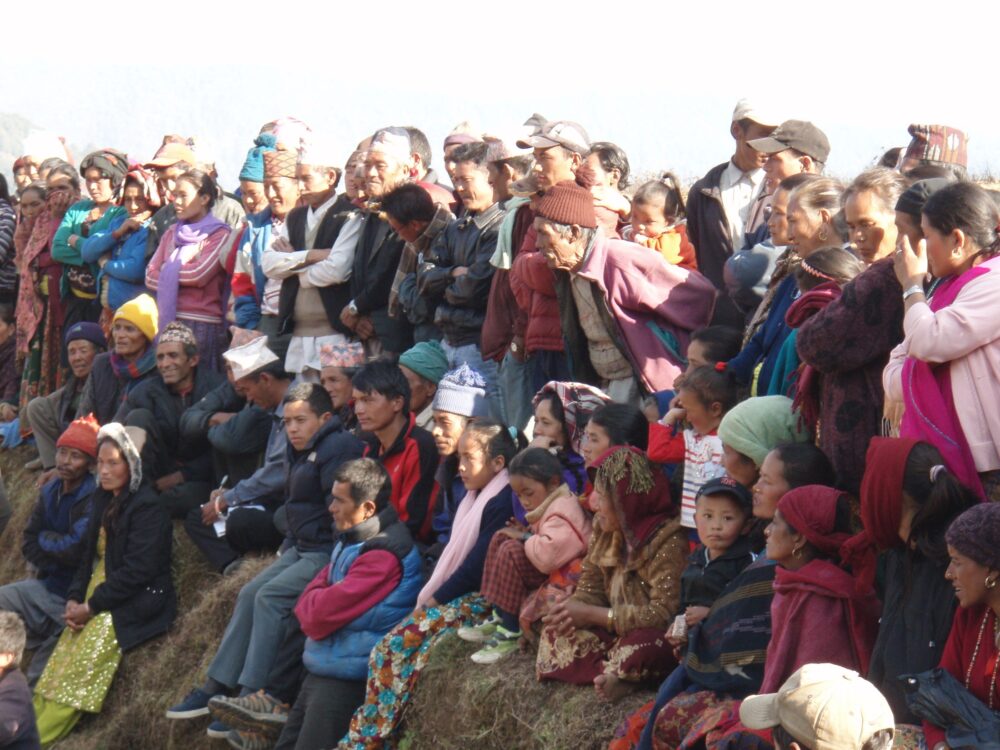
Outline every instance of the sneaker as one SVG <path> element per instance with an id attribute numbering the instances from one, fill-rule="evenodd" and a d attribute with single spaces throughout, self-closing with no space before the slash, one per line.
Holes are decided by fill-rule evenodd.
<path id="1" fill-rule="evenodd" d="M 216 739 L 226 739 L 232 728 L 222 722 L 217 720 L 211 722 L 207 728 L 206 733 L 208 737 Z"/>
<path id="2" fill-rule="evenodd" d="M 485 643 L 491 639 L 500 625 L 500 620 L 494 612 L 485 622 L 477 626 L 459 628 L 457 632 L 458 637 L 468 642 L 475 643 Z"/>
<path id="3" fill-rule="evenodd" d="M 501 626 L 497 626 L 494 636 L 486 643 L 484 647 L 471 655 L 472 661 L 478 664 L 488 665 L 493 664 L 510 654 L 518 650 L 518 641 L 521 636 L 521 631 L 512 632 Z"/>
<path id="4" fill-rule="evenodd" d="M 274 734 L 280 731 L 286 722 L 290 711 L 290 706 L 275 699 L 263 690 L 245 696 L 232 698 L 223 696 L 216 696 L 209 701 L 209 710 L 214 718 L 226 723 L 230 727 L 243 731 Z"/>
<path id="5" fill-rule="evenodd" d="M 271 750 L 275 744 L 275 740 L 262 733 L 254 732 L 243 732 L 233 729 L 225 736 L 229 746 L 237 750 Z"/>
<path id="6" fill-rule="evenodd" d="M 200 688 L 195 688 L 178 704 L 172 707 L 166 711 L 166 719 L 189 719 L 209 715 L 208 703 L 212 696 Z"/>

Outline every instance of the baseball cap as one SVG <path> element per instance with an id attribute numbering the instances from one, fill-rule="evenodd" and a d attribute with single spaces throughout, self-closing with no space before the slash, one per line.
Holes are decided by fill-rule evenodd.
<path id="1" fill-rule="evenodd" d="M 537 177 L 534 173 L 530 174 L 510 184 L 509 189 L 512 195 L 516 197 L 530 197 L 541 192 L 538 184 Z"/>
<path id="2" fill-rule="evenodd" d="M 546 149 L 556 146 L 561 146 L 569 150 L 584 155 L 590 148 L 590 140 L 584 128 L 576 122 L 562 120 L 542 123 L 537 131 L 526 138 L 516 142 L 517 147 L 525 149 L 532 148 Z"/>
<path id="3" fill-rule="evenodd" d="M 740 720 L 747 728 L 761 730 L 781 725 L 794 739 L 815 750 L 858 750 L 879 730 L 894 730 L 895 722 L 890 706 L 875 686 L 854 672 L 833 664 L 808 664 L 796 671 L 779 689 L 777 693 L 749 696 L 740 705 Z"/>
<path id="4" fill-rule="evenodd" d="M 696 499 L 708 495 L 727 495 L 736 501 L 739 506 L 745 509 L 751 509 L 753 504 L 752 492 L 734 479 L 728 476 L 722 476 L 710 479 L 697 491 Z"/>
<path id="5" fill-rule="evenodd" d="M 198 163 L 198 159 L 190 147 L 185 144 L 176 142 L 166 142 L 156 152 L 152 160 L 146 162 L 143 166 L 149 168 L 166 167 L 171 166 L 179 162 L 185 162 L 189 164 L 194 165 Z"/>
<path id="6" fill-rule="evenodd" d="M 749 145 L 754 149 L 760 152 L 770 154 L 777 153 L 791 148 L 809 156 L 814 160 L 822 163 L 826 163 L 830 150 L 830 144 L 825 134 L 811 122 L 798 120 L 785 120 L 770 136 L 749 141 Z"/>
<path id="7" fill-rule="evenodd" d="M 738 101 L 734 109 L 732 117 L 732 122 L 737 122 L 744 119 L 749 120 L 764 126 L 775 127 L 781 122 L 772 112 L 764 110 L 757 103 L 745 98 Z"/>

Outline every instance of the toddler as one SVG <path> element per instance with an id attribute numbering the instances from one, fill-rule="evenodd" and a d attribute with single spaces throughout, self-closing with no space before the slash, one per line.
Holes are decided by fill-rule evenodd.
<path id="1" fill-rule="evenodd" d="M 634 195 L 632 203 L 631 222 L 622 232 L 623 238 L 659 252 L 668 263 L 697 271 L 697 265 L 694 248 L 687 235 L 684 203 L 679 180 L 671 172 L 664 172 L 660 179 L 647 182 L 640 186 Z"/>

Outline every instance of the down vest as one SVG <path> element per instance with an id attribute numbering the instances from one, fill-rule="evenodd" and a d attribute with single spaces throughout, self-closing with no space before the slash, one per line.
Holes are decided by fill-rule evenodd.
<path id="1" fill-rule="evenodd" d="M 510 287 L 520 308 L 527 316 L 527 325 L 525 333 L 525 347 L 528 354 L 538 350 L 563 352 L 564 346 L 560 318 L 560 310 L 555 285 L 555 276 L 547 264 L 544 255 L 536 249 L 536 232 L 532 226 L 526 233 L 523 245 L 514 260 L 510 275 Z"/>

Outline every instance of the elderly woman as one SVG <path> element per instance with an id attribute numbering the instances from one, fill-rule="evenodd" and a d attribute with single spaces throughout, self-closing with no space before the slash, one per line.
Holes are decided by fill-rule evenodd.
<path id="1" fill-rule="evenodd" d="M 90 199 L 79 201 L 68 208 L 52 242 L 52 258 L 64 265 L 60 290 L 66 300 L 65 323 L 67 327 L 80 320 L 96 322 L 102 310 L 98 301 L 97 268 L 83 259 L 81 252 L 84 241 L 93 233 L 103 231 L 127 211 L 116 203 L 128 168 L 128 157 L 123 153 L 109 148 L 86 155 L 80 165 L 80 173 L 83 177 Z"/>
<path id="2" fill-rule="evenodd" d="M 138 450 L 122 425 L 114 422 L 102 428 L 98 435 L 98 475 L 100 488 L 95 491 L 81 565 L 68 591 L 65 618 L 67 626 L 35 689 L 35 705 L 42 742 L 45 746 L 66 736 L 84 713 L 99 713 L 124 653 L 167 631 L 176 615 L 176 599 L 171 576 L 172 527 L 168 516 L 150 485 L 144 483 Z"/>
<path id="3" fill-rule="evenodd" d="M 679 609 L 680 579 L 688 554 L 687 534 L 681 529 L 678 508 L 671 502 L 666 477 L 657 471 L 642 452 L 632 447 L 619 447 L 607 452 L 592 469 L 597 512 L 594 530 L 576 590 L 571 597 L 553 605 L 544 619 L 536 666 L 539 678 L 594 685 L 600 697 L 613 702 L 637 688 L 640 683 L 661 678 L 675 661 L 663 634 Z"/>

